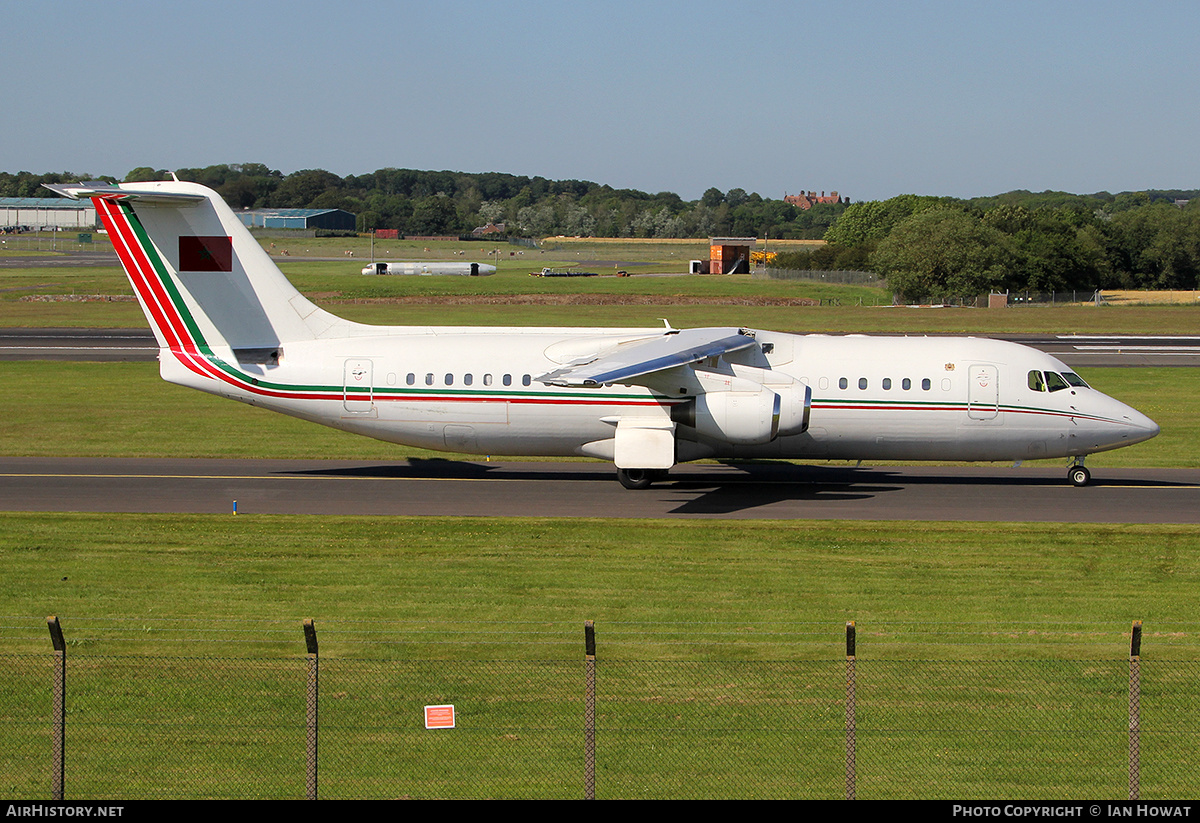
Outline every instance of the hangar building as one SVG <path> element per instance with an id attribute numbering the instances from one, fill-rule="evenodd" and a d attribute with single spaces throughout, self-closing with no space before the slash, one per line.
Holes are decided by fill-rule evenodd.
<path id="1" fill-rule="evenodd" d="M 341 231 L 356 231 L 356 215 L 340 209 L 258 209 L 239 212 L 238 216 L 247 227 L 256 228 L 295 229 L 317 229 Z"/>
<path id="2" fill-rule="evenodd" d="M 90 201 L 75 201 L 57 197 L 8 197 L 0 199 L 0 230 L 14 227 L 72 229 L 88 229 L 97 226 L 96 210 Z"/>

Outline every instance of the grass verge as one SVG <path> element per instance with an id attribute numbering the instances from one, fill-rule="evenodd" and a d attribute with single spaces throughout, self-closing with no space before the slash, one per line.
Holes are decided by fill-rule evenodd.
<path id="1" fill-rule="evenodd" d="M 301 619 L 315 617 L 331 656 L 406 658 L 582 659 L 582 621 L 596 620 L 605 659 L 841 659 L 844 621 L 858 620 L 861 659 L 1044 657 L 1124 659 L 1131 619 L 1146 620 L 1145 656 L 1168 660 L 1181 648 L 1194 657 L 1200 613 L 1194 593 L 1200 582 L 1200 527 L 1153 525 L 715 521 L 642 521 L 581 519 L 365 518 L 287 516 L 111 515 L 14 513 L 0 515 L 0 613 L 34 620 L 29 637 L 19 630 L 4 643 L 8 650 L 34 651 L 48 647 L 42 615 L 61 615 L 68 637 L 87 644 L 88 653 L 164 653 L 164 643 L 191 635 L 188 651 L 303 654 Z"/>

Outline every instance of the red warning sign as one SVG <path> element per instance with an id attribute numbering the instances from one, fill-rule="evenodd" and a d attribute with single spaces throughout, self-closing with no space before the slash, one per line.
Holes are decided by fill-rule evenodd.
<path id="1" fill-rule="evenodd" d="M 455 710 L 453 704 L 447 705 L 428 705 L 424 707 L 425 721 L 425 729 L 451 728 L 455 728 Z"/>

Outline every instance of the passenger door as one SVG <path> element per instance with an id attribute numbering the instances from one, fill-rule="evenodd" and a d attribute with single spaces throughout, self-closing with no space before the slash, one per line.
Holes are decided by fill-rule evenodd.
<path id="1" fill-rule="evenodd" d="M 374 411 L 373 396 L 373 367 L 371 359 L 347 359 L 344 366 L 344 411 L 354 414 L 370 414 Z"/>
<path id="2" fill-rule="evenodd" d="M 978 364 L 969 366 L 968 391 L 968 415 L 971 420 L 986 420 L 995 418 L 998 413 L 998 370 L 996 366 L 989 364 Z"/>

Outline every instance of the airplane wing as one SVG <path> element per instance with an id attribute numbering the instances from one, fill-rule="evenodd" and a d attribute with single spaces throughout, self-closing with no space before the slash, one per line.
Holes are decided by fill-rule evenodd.
<path id="1" fill-rule="evenodd" d="M 673 330 L 659 337 L 627 346 L 584 364 L 576 364 L 539 376 L 536 380 L 547 385 L 570 387 L 596 387 L 611 383 L 626 383 L 644 375 L 694 363 L 723 354 L 741 350 L 757 345 L 753 335 L 744 329 L 720 328 Z"/>

